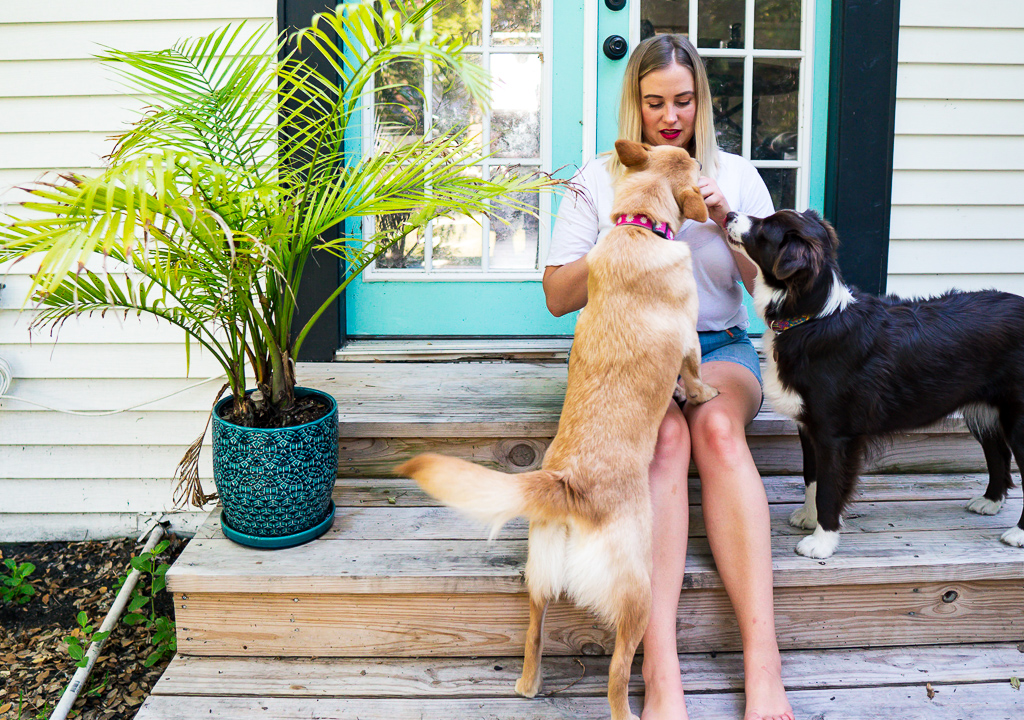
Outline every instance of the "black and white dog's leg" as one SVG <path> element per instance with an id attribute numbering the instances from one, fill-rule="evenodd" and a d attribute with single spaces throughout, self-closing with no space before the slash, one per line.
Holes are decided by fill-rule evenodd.
<path id="1" fill-rule="evenodd" d="M 1008 440 L 1019 469 L 1024 473 L 1024 416 L 1018 416 L 1011 422 L 1006 423 L 1009 435 Z M 1016 526 L 1003 533 L 1000 540 L 1011 546 L 1024 548 L 1024 511 Z"/>
<path id="2" fill-rule="evenodd" d="M 968 511 L 983 515 L 994 515 L 1000 510 L 1009 490 L 1012 486 L 1011 471 L 1011 452 L 1004 435 L 999 419 L 998 411 L 993 407 L 985 405 L 975 405 L 963 408 L 963 414 L 967 425 L 971 433 L 982 445 L 989 473 L 989 482 L 984 494 L 974 498 L 966 505 Z"/>
<path id="3" fill-rule="evenodd" d="M 815 501 L 817 513 L 817 524 L 813 533 L 800 541 L 797 546 L 796 553 L 818 559 L 830 557 L 838 546 L 842 511 L 857 478 L 863 444 L 858 438 L 814 437 L 812 441 L 815 457 L 814 465 L 816 476 Z"/>
<path id="4" fill-rule="evenodd" d="M 814 529 L 817 525 L 816 490 L 817 485 L 816 478 L 815 457 L 810 438 L 803 426 L 799 425 L 799 435 L 803 457 L 803 472 L 805 484 L 805 497 L 803 506 L 792 512 L 789 518 L 790 525 L 806 529 Z"/>

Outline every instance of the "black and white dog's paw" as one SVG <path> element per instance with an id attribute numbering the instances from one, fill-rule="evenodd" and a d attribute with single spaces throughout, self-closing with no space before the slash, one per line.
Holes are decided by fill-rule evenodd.
<path id="1" fill-rule="evenodd" d="M 673 398 L 680 404 L 685 403 L 687 399 L 686 390 L 682 385 L 677 382 L 674 388 L 673 393 Z"/>
<path id="2" fill-rule="evenodd" d="M 1002 542 L 1014 547 L 1024 548 L 1024 529 L 1016 526 L 1004 532 L 1001 538 Z"/>
<path id="3" fill-rule="evenodd" d="M 971 512 L 981 515 L 994 515 L 998 513 L 1003 504 L 1003 500 L 995 501 L 991 500 L 983 496 L 973 498 L 967 505 L 966 509 Z"/>
<path id="4" fill-rule="evenodd" d="M 827 558 L 833 555 L 839 543 L 840 532 L 825 530 L 819 525 L 812 534 L 804 538 L 797 544 L 796 552 L 806 557 L 821 559 Z"/>

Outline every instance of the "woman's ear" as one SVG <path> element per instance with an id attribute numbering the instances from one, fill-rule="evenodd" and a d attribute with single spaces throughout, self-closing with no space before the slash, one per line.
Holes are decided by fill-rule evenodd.
<path id="1" fill-rule="evenodd" d="M 699 188 L 695 185 L 691 185 L 683 190 L 678 200 L 684 217 L 703 223 L 708 220 L 708 215 L 707 208 Z"/>
<path id="2" fill-rule="evenodd" d="M 634 167 L 642 165 L 648 160 L 648 150 L 640 143 L 621 139 L 616 141 L 615 146 L 617 154 L 621 163 L 627 167 Z"/>

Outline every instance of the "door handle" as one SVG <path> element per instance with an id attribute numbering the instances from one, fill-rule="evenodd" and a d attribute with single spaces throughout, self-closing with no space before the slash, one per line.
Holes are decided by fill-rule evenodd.
<path id="1" fill-rule="evenodd" d="M 618 60 L 624 57 L 628 51 L 628 43 L 625 38 L 619 35 L 611 35 L 606 38 L 603 44 L 603 52 L 610 60 Z"/>

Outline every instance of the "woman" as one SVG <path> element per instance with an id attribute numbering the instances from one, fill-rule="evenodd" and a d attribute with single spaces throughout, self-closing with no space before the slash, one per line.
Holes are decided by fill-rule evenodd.
<path id="1" fill-rule="evenodd" d="M 743 158 L 718 151 L 705 66 L 685 36 L 658 35 L 643 42 L 635 50 L 627 66 L 620 109 L 619 137 L 660 145 L 684 146 L 703 166 L 700 188 L 711 218 L 704 224 L 687 221 L 679 234 L 692 248 L 700 307 L 698 322 L 702 348 L 702 378 L 721 393 L 705 405 L 681 408 L 670 400 L 659 434 L 650 473 L 654 528 L 651 618 L 644 639 L 643 673 L 646 687 L 643 720 L 687 718 L 676 641 L 676 621 L 683 578 L 688 528 L 687 474 L 691 455 L 700 473 L 705 526 L 717 567 L 738 619 L 744 653 L 746 720 L 793 719 L 781 678 L 781 662 L 775 634 L 769 516 L 766 493 L 746 443 L 745 427 L 757 413 L 762 400 L 759 361 L 745 330 L 748 324 L 739 283 L 740 279 L 750 291 L 757 269 L 727 246 L 721 226 L 730 210 L 762 217 L 774 212 L 769 194 L 753 166 Z M 615 156 L 606 156 L 589 163 L 573 178 L 589 198 L 564 198 L 555 227 L 543 282 L 548 308 L 556 317 L 583 307 L 587 300 L 587 268 L 584 255 L 611 227 L 612 180 L 622 170 Z"/>

